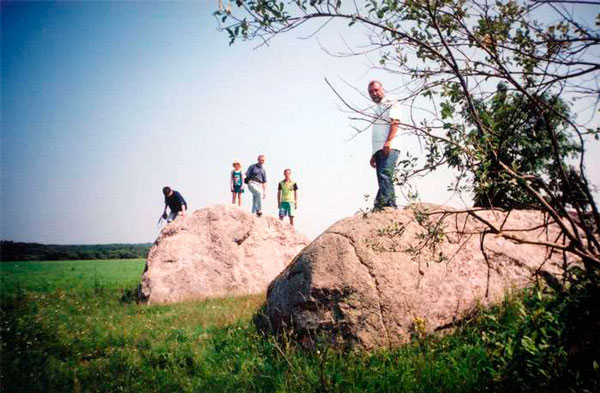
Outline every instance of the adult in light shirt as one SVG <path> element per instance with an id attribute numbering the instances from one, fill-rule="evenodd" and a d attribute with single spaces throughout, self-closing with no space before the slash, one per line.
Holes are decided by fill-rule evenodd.
<path id="1" fill-rule="evenodd" d="M 257 159 L 257 163 L 251 165 L 246 172 L 246 176 L 248 187 L 253 196 L 252 207 L 252 213 L 256 213 L 258 217 L 262 216 L 262 199 L 266 198 L 266 187 L 267 181 L 266 172 L 263 167 L 265 160 L 265 155 L 259 155 Z"/>
<path id="2" fill-rule="evenodd" d="M 381 82 L 374 80 L 368 84 L 368 92 L 371 98 L 376 104 L 374 108 L 374 116 L 372 132 L 372 155 L 370 160 L 370 164 L 376 171 L 379 189 L 375 199 L 374 206 L 375 210 L 380 210 L 386 207 L 390 207 L 397 208 L 394 187 L 394 171 L 400 153 L 399 140 L 396 136 L 398 130 L 400 115 L 400 107 L 397 100 L 393 97 L 387 95 L 381 83 Z"/>

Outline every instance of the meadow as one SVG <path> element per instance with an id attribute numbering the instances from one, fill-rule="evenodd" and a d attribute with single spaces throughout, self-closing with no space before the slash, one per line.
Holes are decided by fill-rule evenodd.
<path id="1" fill-rule="evenodd" d="M 339 351 L 321 343 L 312 349 L 303 348 L 287 337 L 277 339 L 257 331 L 251 319 L 264 302 L 264 295 L 215 299 L 170 305 L 149 306 L 137 303 L 136 290 L 144 265 L 144 260 L 106 260 L 102 261 L 13 262 L 1 264 L 1 358 L 0 391 L 5 392 L 357 392 L 471 392 L 494 391 L 589 391 L 598 386 L 596 376 L 582 382 L 567 366 L 567 355 L 560 340 L 565 330 L 559 315 L 565 304 L 539 290 L 528 291 L 522 297 L 507 299 L 503 306 L 481 312 L 444 337 L 418 337 L 402 348 L 365 353 Z"/>

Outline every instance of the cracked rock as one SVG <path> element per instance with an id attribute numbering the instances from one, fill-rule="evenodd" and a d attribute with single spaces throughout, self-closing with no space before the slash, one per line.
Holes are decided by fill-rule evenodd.
<path id="1" fill-rule="evenodd" d="M 506 293 L 530 285 L 537 279 L 560 276 L 562 259 L 559 254 L 550 255 L 544 246 L 516 243 L 491 234 L 485 235 L 484 244 L 487 260 L 482 251 L 480 235 L 483 225 L 465 212 L 458 213 L 447 207 L 423 204 L 400 210 L 387 209 L 381 212 L 365 215 L 361 214 L 341 220 L 329 228 L 298 254 L 294 260 L 269 286 L 265 309 L 266 325 L 276 332 L 291 328 L 302 343 L 309 342 L 319 335 L 347 347 L 363 349 L 398 346 L 408 341 L 414 335 L 432 332 L 455 324 L 479 305 L 489 305 L 501 301 Z M 513 211 L 507 219 L 504 212 L 487 210 L 476 212 L 485 220 L 532 240 L 557 239 L 557 226 L 549 226 L 546 233 L 540 226 L 545 220 L 538 211 Z M 427 239 L 424 234 L 428 229 L 438 240 Z M 424 220 L 422 212 L 435 213 Z"/>

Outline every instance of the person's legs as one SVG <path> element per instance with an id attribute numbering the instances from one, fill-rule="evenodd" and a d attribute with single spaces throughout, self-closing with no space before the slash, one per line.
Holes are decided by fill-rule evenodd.
<path id="1" fill-rule="evenodd" d="M 380 209 L 384 207 L 397 207 L 394 186 L 394 173 L 397 160 L 399 156 L 399 150 L 391 150 L 386 158 L 381 150 L 376 153 L 376 170 L 379 189 L 375 199 L 375 209 Z"/>
<path id="2" fill-rule="evenodd" d="M 169 223 L 176 219 L 178 212 L 170 211 L 169 215 L 167 219 L 167 223 Z"/>
<path id="3" fill-rule="evenodd" d="M 279 217 L 281 221 L 283 221 L 285 216 L 288 216 L 290 219 L 290 223 L 293 227 L 293 218 L 294 212 L 292 203 L 288 202 L 281 202 L 279 212 Z"/>
<path id="4" fill-rule="evenodd" d="M 241 206 L 242 204 L 242 194 L 241 192 L 237 194 L 238 196 L 238 206 Z"/>
<path id="5" fill-rule="evenodd" d="M 236 192 L 234 192 L 236 191 L 232 192 L 232 204 L 235 204 L 236 198 Z"/>
<path id="6" fill-rule="evenodd" d="M 253 183 L 252 181 L 248 183 L 248 187 L 250 191 L 253 195 L 252 209 L 252 213 L 259 213 L 261 212 L 262 204 L 262 191 L 260 183 L 254 182 Z"/>
<path id="7" fill-rule="evenodd" d="M 294 226 L 294 218 L 295 214 L 294 205 L 296 203 L 290 202 L 288 204 L 288 208 L 287 212 L 290 220 L 290 225 Z"/>
<path id="8" fill-rule="evenodd" d="M 257 196 L 258 191 L 256 190 L 257 189 L 250 184 L 247 186 L 252 194 L 252 210 L 251 208 L 252 213 L 255 213 L 256 211 L 256 200 L 261 197 L 259 196 Z"/>
<path id="9" fill-rule="evenodd" d="M 255 183 L 256 193 L 254 195 L 256 199 L 256 212 L 259 217 L 262 213 L 262 204 L 263 194 L 262 185 L 258 183 Z"/>
<path id="10" fill-rule="evenodd" d="M 285 209 L 286 202 L 282 202 L 280 203 L 279 214 L 279 218 L 282 222 L 283 221 L 285 216 L 286 216 L 286 207 Z"/>

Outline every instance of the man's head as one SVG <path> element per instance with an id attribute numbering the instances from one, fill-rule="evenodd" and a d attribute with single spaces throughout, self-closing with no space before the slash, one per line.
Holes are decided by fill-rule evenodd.
<path id="1" fill-rule="evenodd" d="M 290 180 L 291 178 L 291 169 L 287 168 L 288 169 L 285 169 L 283 173 L 285 178 L 285 180 Z"/>
<path id="2" fill-rule="evenodd" d="M 368 88 L 368 92 L 371 98 L 375 103 L 379 103 L 384 98 L 385 94 L 385 92 L 381 83 L 382 82 L 376 81 L 378 80 L 373 80 L 369 83 Z"/>
<path id="3" fill-rule="evenodd" d="M 261 155 L 258 156 L 257 160 L 258 164 L 262 165 L 263 163 L 264 165 L 265 160 L 265 156 L 261 154 Z"/>
<path id="4" fill-rule="evenodd" d="M 164 196 L 170 196 L 172 193 L 173 192 L 171 188 L 167 186 L 165 186 L 162 191 L 163 191 Z"/>

